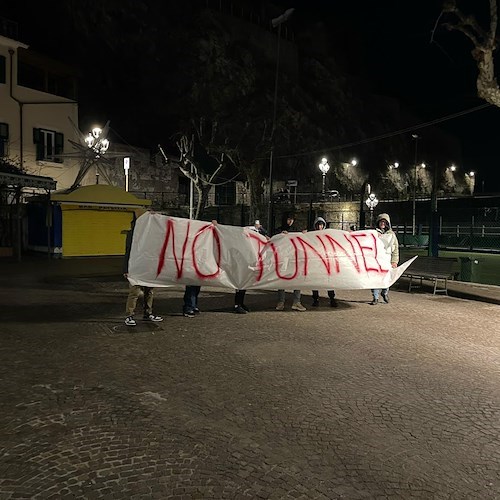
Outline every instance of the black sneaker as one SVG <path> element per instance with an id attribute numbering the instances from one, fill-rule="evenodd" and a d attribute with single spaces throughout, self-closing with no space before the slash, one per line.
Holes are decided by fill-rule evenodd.
<path id="1" fill-rule="evenodd" d="M 234 312 L 237 314 L 246 314 L 247 312 L 242 306 L 238 305 L 237 304 L 234 308 Z"/>
<path id="2" fill-rule="evenodd" d="M 388 294 L 381 294 L 384 301 L 384 302 L 388 304 L 389 303 L 389 299 Z"/>
<path id="3" fill-rule="evenodd" d="M 241 306 L 246 312 L 250 312 L 250 310 L 246 305 L 242 304 Z"/>
<path id="4" fill-rule="evenodd" d="M 193 309 L 193 313 L 196 315 L 200 314 L 201 313 L 200 309 L 196 307 L 196 308 Z"/>
<path id="5" fill-rule="evenodd" d="M 378 303 L 378 299 L 374 299 L 368 304 L 373 305 L 377 305 Z"/>
<path id="6" fill-rule="evenodd" d="M 195 315 L 193 311 L 187 311 L 183 312 L 183 314 L 184 317 L 193 318 L 195 317 Z"/>

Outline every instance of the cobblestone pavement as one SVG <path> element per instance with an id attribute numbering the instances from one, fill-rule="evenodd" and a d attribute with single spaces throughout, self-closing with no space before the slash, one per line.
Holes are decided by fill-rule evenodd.
<path id="1" fill-rule="evenodd" d="M 247 293 L 250 315 L 231 314 L 233 295 L 221 290 L 203 288 L 200 297 L 201 315 L 191 319 L 180 316 L 182 293 L 180 289 L 156 290 L 155 313 L 166 316 L 163 324 L 140 323 L 134 328 L 123 325 L 126 284 L 113 278 L 6 279 L 0 277 L 1 319 L 0 376 L 0 499 L 21 498 L 242 499 L 246 498 L 295 499 L 500 499 L 500 306 L 449 297 L 392 291 L 390 305 L 369 306 L 369 291 L 338 292 L 339 308 L 330 310 L 325 297 L 321 308 L 304 312 L 274 311 L 276 295 L 270 292 Z M 310 306 L 311 296 L 304 296 L 304 305 Z"/>

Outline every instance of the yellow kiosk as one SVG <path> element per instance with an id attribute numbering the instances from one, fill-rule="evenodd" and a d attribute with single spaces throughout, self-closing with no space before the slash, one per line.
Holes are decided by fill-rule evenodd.
<path id="1" fill-rule="evenodd" d="M 62 257 L 91 256 L 104 256 L 123 255 L 125 251 L 125 245 L 126 231 L 130 229 L 130 225 L 134 215 L 148 208 L 151 204 L 150 200 L 141 199 L 132 194 L 114 186 L 97 184 L 82 187 L 70 192 L 53 192 L 50 197 L 52 204 L 60 205 L 62 222 Z"/>

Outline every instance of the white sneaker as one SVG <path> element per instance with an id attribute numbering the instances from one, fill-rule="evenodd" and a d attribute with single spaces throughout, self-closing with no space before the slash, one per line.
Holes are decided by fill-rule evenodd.
<path id="1" fill-rule="evenodd" d="M 285 303 L 283 302 L 278 302 L 277 307 L 276 305 L 276 310 L 279 311 L 283 311 L 284 309 Z"/>
<path id="2" fill-rule="evenodd" d="M 133 317 L 134 316 L 127 316 L 125 320 L 125 324 L 129 326 L 136 326 L 137 323 L 136 322 Z"/>
<path id="3" fill-rule="evenodd" d="M 302 312 L 307 310 L 299 301 L 298 303 L 294 303 L 291 308 L 291 309 L 295 311 L 299 311 Z"/>
<path id="4" fill-rule="evenodd" d="M 159 316 L 157 316 L 153 314 L 148 314 L 150 315 L 146 315 L 142 318 L 146 321 L 159 322 L 163 321 L 163 318 Z"/>

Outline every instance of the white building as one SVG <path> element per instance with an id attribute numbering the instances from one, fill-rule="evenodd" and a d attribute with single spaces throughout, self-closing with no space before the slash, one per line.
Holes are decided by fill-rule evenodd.
<path id="1" fill-rule="evenodd" d="M 27 45 L 0 34 L 0 156 L 21 167 L 26 174 L 53 178 L 57 183 L 57 189 L 64 189 L 71 186 L 79 169 L 78 159 L 57 156 L 75 151 L 69 140 L 78 141 L 78 104 L 76 100 L 76 74 L 73 69 L 30 51 Z"/>

